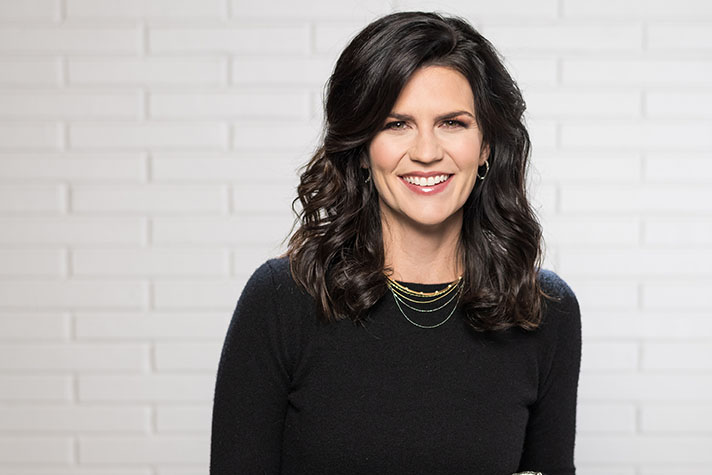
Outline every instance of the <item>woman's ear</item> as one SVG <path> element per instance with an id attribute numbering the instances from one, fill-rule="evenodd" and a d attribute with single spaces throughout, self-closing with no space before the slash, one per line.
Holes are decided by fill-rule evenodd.
<path id="1" fill-rule="evenodd" d="M 481 151 L 479 161 L 479 165 L 482 166 L 489 157 L 490 153 L 490 149 L 489 144 L 483 144 L 481 148 Z"/>

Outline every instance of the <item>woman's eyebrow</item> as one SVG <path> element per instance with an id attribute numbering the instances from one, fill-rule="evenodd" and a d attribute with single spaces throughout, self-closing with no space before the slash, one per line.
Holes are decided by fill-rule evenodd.
<path id="1" fill-rule="evenodd" d="M 474 114 L 464 110 L 460 110 L 446 113 L 438 116 L 435 119 L 436 123 L 438 121 L 451 119 L 457 117 L 461 115 L 466 115 L 475 120 Z M 413 121 L 414 117 L 410 115 L 392 112 L 387 116 L 396 120 L 409 121 L 407 120 Z"/>

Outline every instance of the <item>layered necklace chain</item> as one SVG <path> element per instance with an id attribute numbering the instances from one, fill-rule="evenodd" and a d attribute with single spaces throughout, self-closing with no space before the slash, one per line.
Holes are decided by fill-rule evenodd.
<path id="1" fill-rule="evenodd" d="M 396 305 L 401 313 L 407 321 L 418 328 L 429 329 L 436 328 L 446 323 L 453 315 L 458 305 L 460 296 L 462 289 L 462 276 L 458 280 L 449 284 L 445 288 L 432 292 L 422 292 L 410 289 L 387 276 L 387 284 L 394 298 Z M 452 306 L 446 317 L 438 323 L 431 325 L 425 325 L 415 322 L 404 310 L 403 306 L 415 312 L 428 314 L 440 311 L 449 306 Z"/>

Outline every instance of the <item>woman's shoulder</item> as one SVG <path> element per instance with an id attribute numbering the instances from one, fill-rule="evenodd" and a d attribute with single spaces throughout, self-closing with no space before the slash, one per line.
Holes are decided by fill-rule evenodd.
<path id="1" fill-rule="evenodd" d="M 279 257 L 269 259 L 259 266 L 253 273 L 246 284 L 243 290 L 243 294 L 247 293 L 260 295 L 263 299 L 267 299 L 276 304 L 293 304 L 299 302 L 309 302 L 310 296 L 296 282 L 292 276 L 288 257 Z"/>
<path id="2" fill-rule="evenodd" d="M 544 295 L 543 302 L 543 308 L 542 325 L 550 325 L 555 323 L 566 326 L 572 331 L 578 331 L 575 329 L 580 328 L 580 311 L 578 301 L 574 292 L 568 284 L 557 274 L 553 271 L 544 269 L 540 269 L 538 273 L 538 280 L 542 291 Z"/>

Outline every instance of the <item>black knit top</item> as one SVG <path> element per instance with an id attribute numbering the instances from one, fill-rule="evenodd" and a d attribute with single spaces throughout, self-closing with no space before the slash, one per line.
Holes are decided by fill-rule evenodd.
<path id="1" fill-rule="evenodd" d="M 554 273 L 542 270 L 538 276 L 545 292 L 559 300 L 544 300 L 543 322 L 535 332 L 515 329 L 496 332 L 474 332 L 465 322 L 458 310 L 446 324 L 433 329 L 421 329 L 406 321 L 388 292 L 372 309 L 364 327 L 347 320 L 327 324 L 316 321 L 314 300 L 292 280 L 287 258 L 269 260 L 254 273 L 243 290 L 227 332 L 217 376 L 213 411 L 210 475 L 267 474 L 429 474 L 507 475 L 522 470 L 542 471 L 547 475 L 574 475 L 573 455 L 577 388 L 581 348 L 580 316 L 577 300 L 567 285 Z M 433 291 L 443 286 L 408 283 L 408 287 L 423 291 Z"/>

